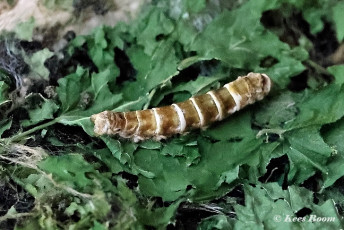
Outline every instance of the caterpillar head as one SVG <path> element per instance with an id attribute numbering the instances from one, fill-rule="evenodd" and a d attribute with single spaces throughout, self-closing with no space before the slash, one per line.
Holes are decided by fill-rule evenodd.
<path id="1" fill-rule="evenodd" d="M 270 79 L 266 74 L 254 73 L 250 72 L 246 77 L 248 79 L 249 79 L 250 90 L 249 90 L 251 94 L 255 95 L 255 100 L 252 100 L 250 103 L 249 101 L 250 104 L 254 102 L 256 100 L 262 100 L 270 91 L 272 83 Z"/>
<path id="2" fill-rule="evenodd" d="M 270 91 L 272 84 L 272 82 L 270 78 L 265 74 L 261 74 L 264 80 L 263 81 L 263 91 L 266 96 Z"/>
<path id="3" fill-rule="evenodd" d="M 125 120 L 122 114 L 123 113 L 114 113 L 110 111 L 103 111 L 103 112 L 96 114 L 92 115 L 91 117 L 91 121 L 95 124 L 94 127 L 94 133 L 97 135 L 102 135 L 106 134 L 109 135 L 116 134 L 121 131 L 120 130 L 124 128 Z"/>

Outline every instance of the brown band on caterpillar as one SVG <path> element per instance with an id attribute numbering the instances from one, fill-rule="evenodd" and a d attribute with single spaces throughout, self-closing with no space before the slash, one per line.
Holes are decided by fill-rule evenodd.
<path id="1" fill-rule="evenodd" d="M 119 112 L 105 111 L 91 116 L 91 120 L 95 123 L 94 131 L 96 135 L 118 135 L 124 138 L 130 138 L 136 141 L 152 138 L 158 140 L 166 138 L 179 133 L 183 133 L 196 128 L 206 127 L 215 121 L 219 121 L 249 104 L 262 99 L 269 93 L 271 86 L 271 80 L 266 74 L 250 73 L 246 76 L 240 77 L 234 81 L 226 84 L 220 89 L 211 91 L 205 94 L 192 97 L 186 101 L 162 107 L 150 109 L 127 112 Z"/>

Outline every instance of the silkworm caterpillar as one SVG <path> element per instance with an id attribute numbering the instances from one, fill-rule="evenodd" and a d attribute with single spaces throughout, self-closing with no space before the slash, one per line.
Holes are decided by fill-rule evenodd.
<path id="1" fill-rule="evenodd" d="M 129 138 L 136 142 L 143 140 L 152 138 L 156 140 L 161 140 L 176 134 L 184 133 L 190 130 L 209 126 L 213 122 L 222 120 L 231 114 L 250 104 L 262 99 L 269 93 L 271 86 L 271 80 L 266 74 L 250 73 L 247 76 L 239 77 L 234 81 L 224 85 L 222 88 L 210 91 L 205 94 L 191 97 L 189 100 L 167 106 L 143 110 L 124 112 L 119 112 L 105 111 L 91 116 L 91 120 L 95 124 L 94 131 L 96 135 L 118 135 L 124 138 Z"/>

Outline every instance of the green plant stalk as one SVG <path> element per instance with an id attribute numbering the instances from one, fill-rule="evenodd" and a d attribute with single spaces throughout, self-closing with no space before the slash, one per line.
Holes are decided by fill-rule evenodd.
<path id="1" fill-rule="evenodd" d="M 317 63 L 311 60 L 306 60 L 305 63 L 312 67 L 319 73 L 327 75 L 331 75 L 326 68 L 323 67 Z"/>
<path id="2" fill-rule="evenodd" d="M 27 137 L 29 135 L 37 131 L 45 128 L 60 122 L 61 120 L 65 118 L 64 114 L 52 120 L 42 124 L 34 127 L 28 130 L 13 136 L 13 137 L 3 139 L 2 143 L 8 144 L 14 142 L 18 142 L 23 139 Z M 118 107 L 114 110 L 118 110 L 120 111 L 123 109 L 127 108 L 127 107 L 135 104 L 141 102 L 141 100 L 143 100 L 146 98 L 139 98 L 138 100 L 132 101 L 126 103 L 121 106 Z"/>
<path id="3" fill-rule="evenodd" d="M 5 141 L 5 143 L 17 142 L 23 139 L 29 135 L 37 131 L 45 128 L 54 124 L 58 123 L 60 119 L 59 118 L 61 117 L 59 117 L 55 119 L 37 126 L 36 126 L 33 128 L 26 131 L 13 136 L 14 137 L 4 139 Z"/>

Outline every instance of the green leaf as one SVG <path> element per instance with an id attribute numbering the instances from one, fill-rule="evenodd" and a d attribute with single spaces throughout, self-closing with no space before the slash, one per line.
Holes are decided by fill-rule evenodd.
<path id="1" fill-rule="evenodd" d="M 86 148 L 87 153 L 88 152 L 91 152 L 92 154 L 93 155 L 100 160 L 109 168 L 111 172 L 115 174 L 123 171 L 123 166 L 118 160 L 114 159 L 113 155 L 109 150 L 108 148 L 100 149 L 95 150 L 94 148 Z"/>
<path id="2" fill-rule="evenodd" d="M 327 159 L 331 156 L 332 150 L 323 140 L 319 132 L 319 127 L 314 126 L 302 129 L 298 129 L 287 134 L 287 138 L 290 145 L 289 150 L 287 151 L 290 163 L 290 171 L 288 175 L 288 179 L 297 184 L 302 182 L 314 174 L 316 170 L 321 171 L 325 176 L 327 173 L 327 169 L 326 165 Z"/>
<path id="3" fill-rule="evenodd" d="M 32 15 L 28 21 L 18 23 L 18 24 L 15 29 L 16 34 L 19 39 L 24 40 L 32 41 L 33 32 L 35 25 L 35 19 Z"/>
<path id="4" fill-rule="evenodd" d="M 279 62 L 272 66 L 268 68 L 264 68 L 258 67 L 254 71 L 259 72 L 266 73 L 272 79 L 273 83 L 277 84 L 278 85 L 282 88 L 286 87 L 288 84 L 291 76 L 295 76 L 299 74 L 306 69 L 304 65 L 301 63 L 302 59 L 295 59 L 284 55 L 279 57 Z M 292 55 L 292 50 L 291 53 Z"/>
<path id="5" fill-rule="evenodd" d="M 339 162 L 341 162 L 341 157 L 332 157 L 333 150 L 325 143 L 319 133 L 321 125 L 334 122 L 343 116 L 343 103 L 336 98 L 344 93 L 341 85 L 337 84 L 332 84 L 322 89 L 315 91 L 307 91 L 303 94 L 288 93 L 280 95 L 269 102 L 263 105 L 263 109 L 258 111 L 255 115 L 255 121 L 268 129 L 260 132 L 274 133 L 280 136 L 281 139 L 286 138 L 287 142 L 283 144 L 290 161 L 290 171 L 288 177 L 292 183 L 301 183 L 306 179 L 313 175 L 316 171 L 320 171 L 327 180 L 325 186 L 328 186 L 338 179 L 334 174 L 342 175 L 338 169 L 334 167 Z M 340 76 L 340 68 L 333 69 L 336 76 Z M 332 161 L 335 159 L 339 161 Z"/>
<path id="6" fill-rule="evenodd" d="M 29 126 L 35 124 L 36 124 L 47 119 L 52 119 L 54 118 L 54 114 L 59 108 L 59 106 L 55 104 L 55 102 L 51 100 L 47 99 L 44 99 L 44 101 L 42 105 L 35 109 L 31 110 L 29 110 L 29 114 L 30 120 L 26 120 L 22 122 L 22 125 L 25 126 Z"/>
<path id="7" fill-rule="evenodd" d="M 69 155 L 57 156 L 51 156 L 38 163 L 38 167 L 48 173 L 51 173 L 56 180 L 66 186 L 80 191 L 93 193 L 97 192 L 100 188 L 106 191 L 114 191 L 114 188 L 108 178 L 98 172 L 95 168 L 96 166 L 92 165 L 84 160 L 81 154 L 67 154 Z M 97 180 L 100 183 L 96 183 Z"/>
<path id="8" fill-rule="evenodd" d="M 298 106 L 300 110 L 298 115 L 293 122 L 288 123 L 286 126 L 288 129 L 295 128 L 304 127 L 314 125 L 321 125 L 334 122 L 341 118 L 344 114 L 344 101 L 337 99 L 344 96 L 344 85 L 332 84 L 323 88 L 323 89 L 311 92 L 305 90 L 304 97 L 301 101 Z"/>
<path id="9" fill-rule="evenodd" d="M 93 39 L 89 39 L 87 43 L 89 47 L 89 55 L 94 63 L 100 70 L 104 70 L 107 68 L 112 69 L 110 70 L 115 71 L 117 70 L 115 65 L 113 65 L 114 55 L 114 53 L 112 49 L 110 49 L 109 45 L 105 37 L 105 32 L 103 27 L 99 27 L 95 29 Z"/>
<path id="10" fill-rule="evenodd" d="M 231 184 L 232 182 L 238 178 L 239 174 L 239 168 L 237 165 L 237 167 L 228 171 L 221 173 L 220 179 L 215 187 L 216 188 L 220 187 L 223 183 Z"/>
<path id="11" fill-rule="evenodd" d="M 109 68 L 100 73 L 89 76 L 88 72 L 82 68 L 78 68 L 75 74 L 72 74 L 64 78 L 59 80 L 59 87 L 56 89 L 62 106 L 62 111 L 60 115 L 57 119 L 58 122 L 68 125 L 80 125 L 89 135 L 93 135 L 93 125 L 90 120 L 89 117 L 93 114 L 101 112 L 105 110 L 110 110 L 115 109 L 117 104 L 121 101 L 122 97 L 120 93 L 112 93 L 109 88 L 109 84 L 115 77 Z M 93 100 L 89 100 L 90 96 Z"/>
<path id="12" fill-rule="evenodd" d="M 228 79 L 228 75 L 227 73 L 223 74 L 221 73 L 216 76 L 208 77 L 203 76 L 199 76 L 196 80 L 192 81 L 184 82 L 179 84 L 174 87 L 171 87 L 171 85 L 167 86 L 163 90 L 158 97 L 157 95 L 152 102 L 152 105 L 157 105 L 166 95 L 174 93 L 174 96 L 176 96 L 178 92 L 182 92 L 186 94 L 187 92 L 187 98 L 183 100 L 185 100 L 194 95 L 205 93 L 210 90 L 213 85 L 215 89 L 216 88 L 219 88 L 219 81 Z M 179 101 L 173 100 L 177 102 Z"/>
<path id="13" fill-rule="evenodd" d="M 60 101 L 62 105 L 62 113 L 65 113 L 75 108 L 79 101 L 81 96 L 81 92 L 90 85 L 90 81 L 88 77 L 88 74 L 86 70 L 80 67 L 78 67 L 75 73 L 69 75 L 59 80 L 59 87 L 55 90 L 58 94 Z"/>
<path id="14" fill-rule="evenodd" d="M 111 152 L 113 157 L 114 157 L 119 160 L 121 164 L 131 163 L 132 161 L 131 157 L 133 152 L 135 151 L 136 147 L 133 143 L 132 145 L 129 144 L 127 144 L 127 146 L 130 145 L 130 146 L 130 150 L 128 152 L 128 148 L 124 149 L 125 148 L 121 145 L 120 141 L 114 139 L 110 137 L 102 137 L 102 139 L 105 143 Z"/>
<path id="15" fill-rule="evenodd" d="M 327 68 L 327 70 L 332 74 L 335 76 L 335 82 L 340 85 L 343 85 L 344 81 L 344 65 L 334 65 Z"/>
<path id="16" fill-rule="evenodd" d="M 204 0 L 188 0 L 184 1 L 184 3 L 189 11 L 193 13 L 197 13 L 199 12 L 206 7 L 206 1 Z"/>
<path id="17" fill-rule="evenodd" d="M 125 85 L 123 89 L 123 95 L 124 99 L 129 100 L 135 100 L 149 92 L 148 89 L 143 88 L 144 84 L 144 83 L 147 79 L 147 75 L 151 69 L 151 63 L 150 56 L 146 55 L 144 52 L 143 48 L 139 46 L 133 46 L 127 50 L 127 53 L 130 58 L 132 64 L 134 69 L 137 70 L 136 78 L 137 80 L 133 82 L 131 82 Z M 139 109 L 143 107 L 141 107 L 136 108 Z"/>
<path id="18" fill-rule="evenodd" d="M 327 166 L 329 169 L 328 174 L 325 175 L 325 178 L 323 187 L 326 188 L 332 185 L 340 178 L 344 175 L 344 171 L 342 166 L 344 162 L 344 144 L 342 140 L 343 140 L 344 136 L 344 120 L 342 117 L 342 119 L 333 124 L 332 124 L 328 127 L 324 128 L 323 136 L 326 143 L 331 147 L 333 152 L 331 157 L 328 161 Z"/>
<path id="19" fill-rule="evenodd" d="M 311 202 L 313 193 L 303 188 L 297 189 L 294 185 L 287 191 L 285 191 L 275 183 L 274 184 L 258 185 L 256 186 L 244 185 L 245 197 L 245 206 L 237 205 L 234 206 L 237 216 L 237 220 L 232 228 L 237 229 L 300 229 L 331 228 L 335 229 L 341 227 L 341 221 L 338 216 L 337 210 L 331 200 L 327 200 L 323 205 L 317 205 Z M 297 220 L 296 212 L 300 210 L 301 207 L 306 207 L 311 209 L 312 213 Z M 315 221 L 313 220 L 319 217 L 327 217 L 331 218 L 330 221 Z"/>
<path id="20" fill-rule="evenodd" d="M 73 5 L 71 1 L 67 0 L 43 0 L 42 3 L 44 6 L 51 10 L 56 10 L 61 9 L 68 10 L 72 11 L 73 9 Z"/>
<path id="21" fill-rule="evenodd" d="M 279 214 L 283 219 L 285 215 L 293 216 L 293 211 L 285 200 L 279 199 L 272 199 L 271 195 L 265 191 L 263 187 L 258 186 L 255 188 L 248 185 L 244 185 L 245 197 L 245 206 L 237 205 L 234 206 L 238 221 L 235 222 L 234 229 L 264 229 L 264 227 L 270 229 L 274 229 L 277 227 L 281 229 L 291 229 L 293 223 L 285 222 L 284 221 L 276 222 L 274 220 L 274 215 Z M 272 191 L 272 192 L 281 194 L 281 189 L 276 185 Z"/>
<path id="22" fill-rule="evenodd" d="M 155 174 L 155 178 L 147 178 L 143 176 L 139 176 L 139 183 L 142 193 L 151 196 L 159 196 L 168 201 L 174 200 L 186 193 L 186 188 L 191 186 L 193 191 L 193 199 L 207 199 L 216 197 L 225 192 L 228 185 L 236 179 L 238 166 L 245 164 L 256 165 L 260 156 L 257 153 L 257 149 L 261 142 L 253 137 L 237 142 L 231 142 L 223 141 L 212 143 L 202 138 L 198 139 L 198 144 L 200 159 L 197 164 L 190 165 L 190 161 L 183 157 L 178 157 L 164 156 L 158 151 L 152 150 L 140 149 L 135 152 L 135 163 L 141 168 Z"/>
<path id="23" fill-rule="evenodd" d="M 336 30 L 337 38 L 339 42 L 343 39 L 344 35 L 343 26 L 343 17 L 342 12 L 344 8 L 344 4 L 340 1 L 332 0 L 316 0 L 311 4 L 307 1 L 289 1 L 293 4 L 299 9 L 302 10 L 302 14 L 305 19 L 310 25 L 311 33 L 316 34 L 320 32 L 324 29 L 324 21 L 331 22 L 333 23 Z"/>
<path id="24" fill-rule="evenodd" d="M 30 66 L 32 73 L 32 77 L 36 79 L 41 79 L 48 80 L 50 72 L 49 71 L 44 65 L 45 61 L 54 55 L 55 54 L 48 49 L 46 48 L 44 49 L 36 52 L 31 56 L 26 56 L 25 58 L 25 62 Z"/>
<path id="25" fill-rule="evenodd" d="M 224 80 L 228 81 L 228 73 L 220 73 L 216 75 L 211 77 L 199 76 L 195 81 L 182 82 L 174 86 L 171 83 L 167 82 L 162 86 L 160 91 L 154 95 L 150 103 L 152 106 L 156 106 L 167 96 L 173 94 L 173 101 L 176 102 L 184 101 L 190 98 L 191 96 L 205 93 L 214 88 L 219 88 L 220 86 L 219 82 Z"/>
<path id="26" fill-rule="evenodd" d="M 336 31 L 338 42 L 343 41 L 344 37 L 344 16 L 342 12 L 344 11 L 344 2 L 340 2 L 340 1 L 332 8 L 333 12 L 333 16 L 334 23 L 336 27 Z"/>
<path id="27" fill-rule="evenodd" d="M 85 189 L 87 186 L 90 187 L 94 184 L 86 175 L 88 173 L 95 173 L 94 168 L 86 162 L 84 160 L 81 155 L 77 154 L 69 154 L 69 155 L 50 157 L 44 160 L 39 163 L 39 167 L 43 170 L 52 174 L 61 181 L 67 183 L 76 188 L 81 188 Z"/>
<path id="28" fill-rule="evenodd" d="M 75 126 L 79 126 L 83 128 L 83 129 L 88 135 L 93 136 L 94 136 L 94 125 L 91 121 L 89 116 L 80 115 L 76 115 L 70 114 L 72 115 L 66 114 L 68 115 L 63 115 L 55 119 L 55 121 L 65 125 Z"/>
<path id="29" fill-rule="evenodd" d="M 182 70 L 185 69 L 190 66 L 198 62 L 208 60 L 208 59 L 203 57 L 197 56 L 192 56 L 187 58 L 186 58 L 180 62 L 177 68 L 178 70 Z"/>
<path id="30" fill-rule="evenodd" d="M 219 229 L 217 230 L 227 229 L 231 229 L 230 219 L 225 215 L 221 214 L 217 214 L 219 215 L 214 215 L 203 219 L 202 221 L 197 228 L 199 230 L 212 230 Z"/>
<path id="31" fill-rule="evenodd" d="M 251 138 L 255 136 L 256 132 L 253 131 L 251 127 L 251 113 L 249 109 L 232 115 L 224 120 L 213 125 L 203 132 L 204 135 L 209 137 L 215 140 L 228 141 L 237 141 L 242 139 Z"/>
<path id="32" fill-rule="evenodd" d="M 140 47 L 133 47 L 130 49 L 128 49 L 128 55 L 132 62 L 133 66 L 137 72 L 136 81 L 126 85 L 122 90 L 124 99 L 129 100 L 137 100 L 137 98 L 142 97 L 148 98 L 148 103 L 151 98 L 154 94 L 157 89 L 163 88 L 170 84 L 170 80 L 180 72 L 177 69 L 178 61 L 173 46 L 175 42 L 171 39 L 160 42 L 158 47 L 152 56 L 147 56 L 144 52 Z M 137 109 L 142 109 L 142 107 L 138 107 Z"/>
<path id="33" fill-rule="evenodd" d="M 138 20 L 140 23 L 133 26 L 134 31 L 137 37 L 137 44 L 144 46 L 144 51 L 147 55 L 151 56 L 155 56 L 153 52 L 159 53 L 160 48 L 164 50 L 161 52 L 168 54 L 167 50 L 169 47 L 165 45 L 165 41 L 157 42 L 157 36 L 167 35 L 171 33 L 174 28 L 174 24 L 172 20 L 166 17 L 166 15 L 159 9 L 155 8 L 151 8 L 144 13 Z M 154 61 L 151 63 L 155 63 Z M 159 59 L 162 60 L 164 59 Z"/>
<path id="34" fill-rule="evenodd" d="M 83 36 L 79 36 L 75 37 L 72 41 L 71 40 L 68 47 L 67 50 L 68 55 L 72 56 L 76 49 L 77 48 L 79 48 L 86 43 L 87 39 Z"/>
<path id="35" fill-rule="evenodd" d="M 183 200 L 179 200 L 179 201 L 173 203 L 167 207 L 157 208 L 153 210 L 139 210 L 138 214 L 138 218 L 140 222 L 145 224 L 146 225 L 155 227 L 159 227 L 162 229 L 166 227 L 174 218 L 177 211 L 177 209 L 182 201 Z"/>
<path id="36" fill-rule="evenodd" d="M 102 224 L 96 221 L 94 221 L 94 226 L 90 229 L 93 230 L 106 230 L 107 229 L 106 226 L 105 226 Z"/>
<path id="37" fill-rule="evenodd" d="M 331 84 L 319 90 L 306 90 L 302 93 L 292 93 L 288 91 L 281 92 L 271 100 L 267 100 L 262 105 L 262 109 L 255 114 L 255 122 L 266 128 L 280 130 L 282 133 L 286 131 L 315 125 L 322 125 L 335 122 L 344 115 L 344 102 L 341 100 L 337 100 L 338 97 L 344 96 L 344 87 L 338 84 Z"/>
<path id="38" fill-rule="evenodd" d="M 315 8 L 308 8 L 310 9 L 306 9 L 303 13 L 303 15 L 306 21 L 310 24 L 311 32 L 311 33 L 315 34 L 318 33 L 323 30 L 324 26 L 324 24 L 321 18 L 324 16 L 324 10 L 320 10 Z"/>
<path id="39" fill-rule="evenodd" d="M 140 79 L 141 85 L 142 83 L 145 90 L 147 92 L 151 91 L 154 87 L 160 86 L 166 83 L 174 76 L 178 74 L 177 68 L 178 60 L 175 53 L 173 46 L 173 40 L 167 40 L 159 43 L 157 49 L 151 59 L 150 69 L 144 79 Z"/>
<path id="40" fill-rule="evenodd" d="M 295 120 L 296 115 L 297 116 L 299 108 L 297 106 L 297 102 L 300 101 L 300 95 L 292 93 L 288 91 L 284 91 L 270 99 L 265 100 L 265 103 L 262 104 L 261 109 L 257 111 L 254 115 L 254 123 L 258 124 L 263 127 L 273 130 L 280 130 L 284 131 L 284 127 Z"/>
<path id="41" fill-rule="evenodd" d="M 7 91 L 8 87 L 6 83 L 4 81 L 0 81 L 0 106 L 9 101 L 7 95 Z"/>
<path id="42" fill-rule="evenodd" d="M 184 143 L 184 141 L 181 141 L 177 139 L 171 141 L 161 149 L 161 154 L 163 155 L 175 157 L 185 157 L 186 159 L 186 164 L 189 165 L 196 163 L 200 156 L 196 141 L 189 143 Z"/>
<path id="43" fill-rule="evenodd" d="M 278 37 L 270 32 L 264 29 L 263 25 L 259 22 L 264 11 L 272 9 L 279 4 L 274 1 L 268 1 L 260 0 L 258 1 L 249 1 L 240 8 L 229 11 L 225 11 L 218 16 L 205 28 L 204 32 L 199 34 L 191 44 L 186 44 L 189 49 L 198 51 L 198 56 L 208 59 L 217 59 L 227 63 L 230 67 L 242 68 L 261 71 L 260 62 L 265 57 L 275 57 L 280 62 L 269 69 L 265 69 L 265 72 L 270 75 L 274 82 L 282 87 L 286 86 L 289 77 L 302 72 L 304 68 L 300 61 L 293 57 L 293 53 L 288 45 L 280 41 Z M 247 14 L 248 10 L 252 13 Z M 280 55 L 281 52 L 285 55 Z M 210 46 L 204 44 L 211 44 Z"/>
<path id="44" fill-rule="evenodd" d="M 0 138 L 6 130 L 10 129 L 12 124 L 12 120 L 1 120 L 0 123 Z"/>

